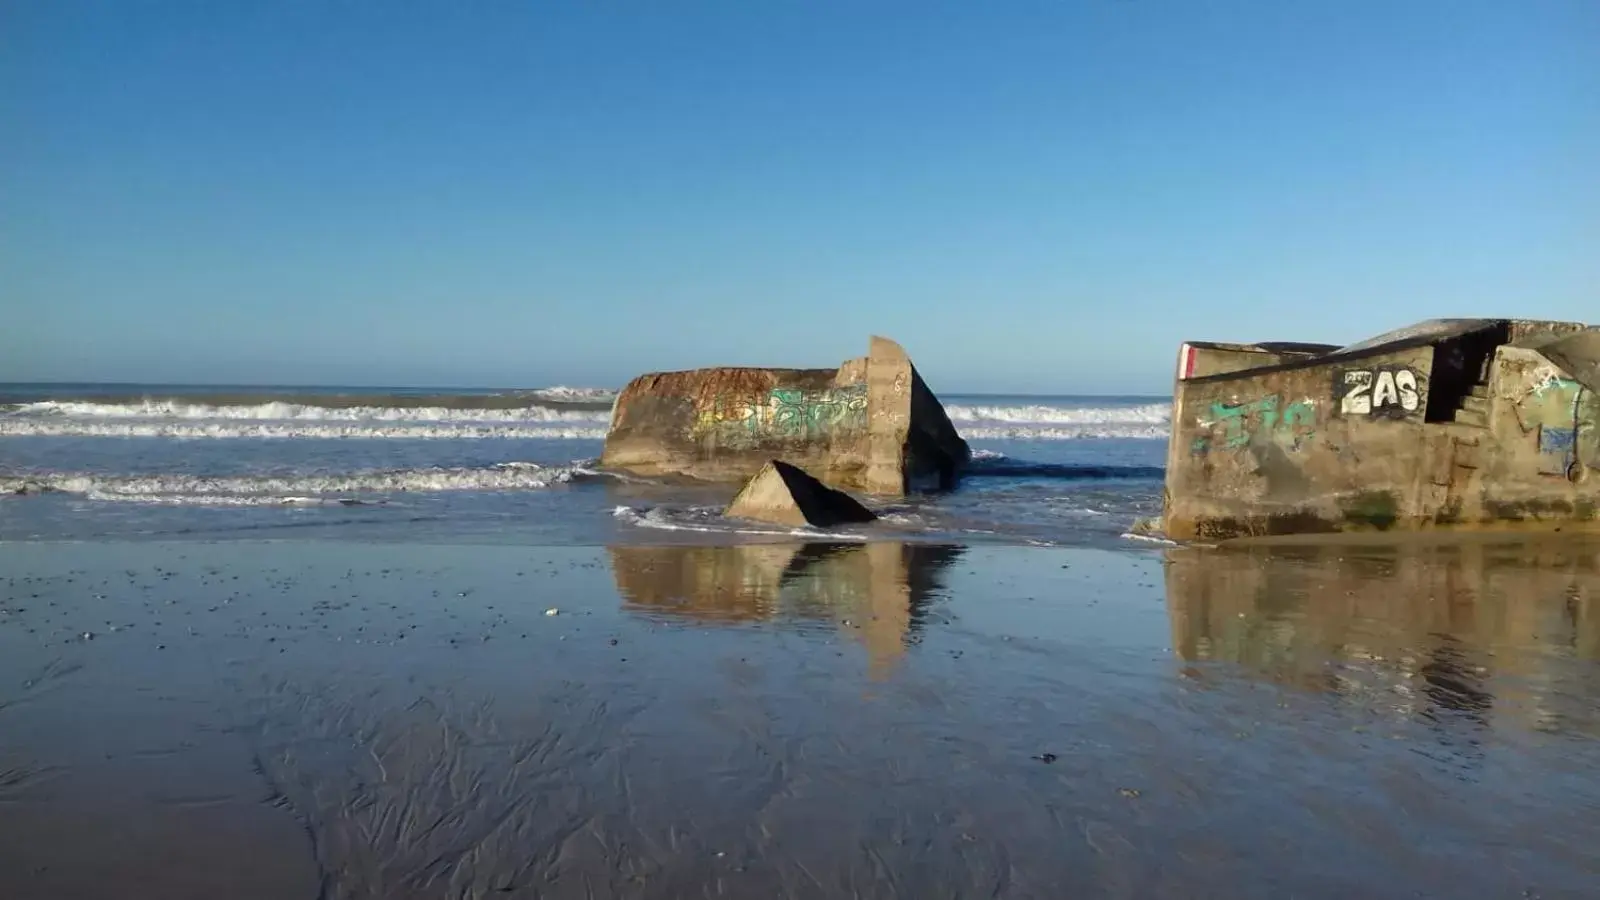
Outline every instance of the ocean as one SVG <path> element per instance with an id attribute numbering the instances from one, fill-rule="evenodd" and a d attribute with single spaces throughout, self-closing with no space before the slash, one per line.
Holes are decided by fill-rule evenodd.
<path id="1" fill-rule="evenodd" d="M 361 540 L 459 540 L 560 545 L 655 543 L 665 540 L 754 540 L 825 535 L 783 532 L 722 519 L 718 512 L 731 494 L 730 486 L 688 487 L 597 470 L 614 396 L 610 390 L 559 386 L 531 390 L 67 384 L 4 384 L 0 397 L 0 541 L 107 538 L 328 536 Z M 826 534 L 836 538 L 1115 546 L 1131 542 L 1126 533 L 1136 519 L 1158 512 L 1170 406 L 1166 397 L 945 394 L 940 399 L 975 455 L 959 491 L 873 503 L 880 522 Z"/>

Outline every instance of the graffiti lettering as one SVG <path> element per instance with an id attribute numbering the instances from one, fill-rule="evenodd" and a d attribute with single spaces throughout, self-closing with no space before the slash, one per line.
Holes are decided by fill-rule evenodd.
<path id="1" fill-rule="evenodd" d="M 1203 454 L 1215 446 L 1228 450 L 1239 450 L 1258 440 L 1266 440 L 1283 445 L 1292 450 L 1298 450 L 1315 435 L 1315 407 L 1308 398 L 1283 405 L 1279 395 L 1272 395 L 1247 403 L 1229 403 L 1219 402 L 1211 404 L 1209 418 L 1199 423 L 1209 428 L 1210 433 L 1197 437 L 1191 446 L 1192 453 Z"/>
<path id="2" fill-rule="evenodd" d="M 839 433 L 866 429 L 866 385 L 851 385 L 813 392 L 797 389 L 774 389 L 765 396 L 716 397 L 698 409 L 690 434 L 696 440 L 712 438 L 728 446 L 755 446 L 770 440 L 812 440 Z"/>
<path id="3" fill-rule="evenodd" d="M 1553 392 L 1560 394 L 1570 394 L 1578 390 L 1581 386 L 1578 382 L 1558 374 L 1552 369 L 1541 373 L 1541 380 L 1533 386 L 1531 393 L 1534 397 L 1542 399 L 1546 394 Z"/>
<path id="4" fill-rule="evenodd" d="M 1409 367 L 1381 367 L 1376 369 L 1336 370 L 1333 394 L 1341 416 L 1382 416 L 1403 418 L 1421 409 L 1422 393 L 1417 374 Z"/>
<path id="5" fill-rule="evenodd" d="M 1600 401 L 1580 383 L 1550 367 L 1535 373 L 1527 394 L 1515 402 L 1517 419 L 1525 431 L 1537 430 L 1540 473 L 1574 479 L 1581 478 L 1593 459 L 1600 458 L 1600 438 L 1597 434 L 1596 422 L 1600 420 Z"/>

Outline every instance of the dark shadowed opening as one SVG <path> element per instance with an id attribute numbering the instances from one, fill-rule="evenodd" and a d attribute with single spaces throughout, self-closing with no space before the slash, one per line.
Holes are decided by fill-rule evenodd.
<path id="1" fill-rule="evenodd" d="M 1425 422 L 1451 422 L 1474 387 L 1486 381 L 1489 363 L 1496 349 L 1510 340 L 1510 326 L 1507 320 L 1499 320 L 1484 328 L 1441 341 L 1435 345 L 1425 413 Z"/>

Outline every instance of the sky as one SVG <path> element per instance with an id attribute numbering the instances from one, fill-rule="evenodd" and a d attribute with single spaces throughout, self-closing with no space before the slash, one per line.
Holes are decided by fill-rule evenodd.
<path id="1" fill-rule="evenodd" d="M 0 380 L 399 385 L 618 385 L 642 371 L 715 365 L 829 366 L 864 353 L 869 333 L 899 339 L 936 392 L 1165 393 L 1183 339 L 1349 342 L 1427 317 L 1481 315 L 1600 320 L 1600 1 L 1263 2 L 1124 0 L 961 2 L 694 0 L 280 2 L 0 0 Z"/>

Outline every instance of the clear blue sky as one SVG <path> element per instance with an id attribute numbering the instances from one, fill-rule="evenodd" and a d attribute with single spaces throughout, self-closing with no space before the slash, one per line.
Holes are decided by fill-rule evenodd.
<path id="1" fill-rule="evenodd" d="M 869 331 L 901 339 L 936 390 L 1165 392 L 1181 339 L 1349 341 L 1427 316 L 1478 314 L 1600 319 L 1600 1 L 1473 0 L 850 2 L 294 2 L 0 1 L 0 379 L 401 384 L 618 383 L 642 370 L 716 364 L 830 365 L 863 351 Z"/>

